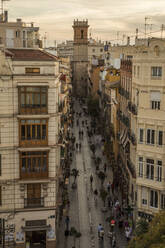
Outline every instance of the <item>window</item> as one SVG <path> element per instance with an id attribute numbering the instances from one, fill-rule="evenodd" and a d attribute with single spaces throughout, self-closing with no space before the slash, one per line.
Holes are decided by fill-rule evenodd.
<path id="1" fill-rule="evenodd" d="M 160 101 L 151 101 L 151 107 L 152 109 L 156 109 L 160 110 Z"/>
<path id="2" fill-rule="evenodd" d="M 157 163 L 157 181 L 161 182 L 162 180 L 162 161 L 158 160 Z"/>
<path id="3" fill-rule="evenodd" d="M 137 66 L 137 77 L 139 77 L 140 73 L 140 66 Z"/>
<path id="4" fill-rule="evenodd" d="M 20 140 L 23 141 L 22 143 L 23 144 L 25 140 L 26 141 L 47 141 L 47 129 L 48 123 L 46 119 L 42 119 L 38 120 L 39 119 L 35 119 L 31 120 L 21 120 L 20 123 Z M 40 142 L 39 144 L 41 144 Z"/>
<path id="5" fill-rule="evenodd" d="M 142 203 L 143 205 L 147 205 L 147 188 L 143 187 L 142 188 Z"/>
<path id="6" fill-rule="evenodd" d="M 143 143 L 144 133 L 144 129 L 140 128 L 140 129 L 139 133 L 140 131 L 139 136 L 139 142 L 142 143 Z"/>
<path id="7" fill-rule="evenodd" d="M 19 38 L 20 38 L 20 31 L 18 29 L 16 32 L 16 37 Z"/>
<path id="8" fill-rule="evenodd" d="M 151 190 L 150 193 L 150 206 L 153 207 L 158 208 L 158 195 L 157 191 Z"/>
<path id="9" fill-rule="evenodd" d="M 149 179 L 154 180 L 154 160 L 152 159 L 146 159 L 146 178 Z"/>
<path id="10" fill-rule="evenodd" d="M 26 86 L 28 87 L 19 87 L 19 105 L 21 114 L 32 114 L 47 113 L 47 95 L 48 91 L 47 87 L 30 87 Z"/>
<path id="11" fill-rule="evenodd" d="M 27 178 L 35 177 L 39 175 L 42 178 L 44 178 L 48 176 L 48 152 L 34 151 L 36 152 L 21 152 L 20 155 L 20 169 L 21 177 L 22 179 Z"/>
<path id="12" fill-rule="evenodd" d="M 165 194 L 161 194 L 161 209 L 165 209 Z"/>
<path id="13" fill-rule="evenodd" d="M 28 74 L 40 74 L 40 68 L 25 68 L 25 73 Z"/>
<path id="14" fill-rule="evenodd" d="M 139 177 L 143 177 L 143 157 L 139 157 Z"/>
<path id="15" fill-rule="evenodd" d="M 158 131 L 158 145 L 161 146 L 163 145 L 163 131 Z"/>
<path id="16" fill-rule="evenodd" d="M 161 77 L 162 75 L 162 67 L 151 67 L 151 76 L 154 77 Z"/>
<path id="17" fill-rule="evenodd" d="M 84 30 L 81 30 L 81 39 L 85 38 L 84 37 Z"/>
<path id="18" fill-rule="evenodd" d="M 147 129 L 147 144 L 155 144 L 155 130 L 149 129 Z"/>

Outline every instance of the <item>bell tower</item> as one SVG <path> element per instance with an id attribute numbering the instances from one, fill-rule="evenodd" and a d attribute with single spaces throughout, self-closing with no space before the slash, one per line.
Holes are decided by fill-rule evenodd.
<path id="1" fill-rule="evenodd" d="M 82 21 L 74 20 L 73 26 L 74 32 L 74 43 L 73 62 L 73 91 L 75 96 L 84 97 L 88 96 L 87 95 L 88 74 L 88 29 L 89 25 L 88 24 L 88 20 L 84 21 L 85 20 Z"/>

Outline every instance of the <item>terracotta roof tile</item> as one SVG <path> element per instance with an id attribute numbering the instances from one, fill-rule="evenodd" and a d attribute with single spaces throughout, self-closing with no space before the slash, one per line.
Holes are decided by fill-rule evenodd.
<path id="1" fill-rule="evenodd" d="M 22 61 L 57 61 L 57 57 L 46 52 L 42 50 L 38 49 L 7 49 L 6 51 L 6 55 L 10 54 L 8 53 L 12 54 L 12 58 L 13 60 Z"/>

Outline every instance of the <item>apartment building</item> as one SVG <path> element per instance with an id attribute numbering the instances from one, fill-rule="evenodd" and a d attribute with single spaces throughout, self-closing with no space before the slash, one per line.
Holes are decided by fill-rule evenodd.
<path id="1" fill-rule="evenodd" d="M 56 239 L 56 214 L 57 204 L 56 200 L 57 186 L 57 174 L 60 164 L 60 148 L 58 145 L 58 131 L 60 124 L 59 120 L 58 107 L 59 71 L 59 63 L 55 57 L 37 49 L 9 49 L 4 52 L 1 51 L 0 55 L 4 60 L 0 59 L 1 68 L 5 71 L 3 74 L 0 69 L 0 160 L 1 164 L 0 185 L 0 194 L 1 198 L 0 205 L 0 218 L 5 220 L 5 228 L 9 228 L 9 232 L 5 234 L 5 247 L 11 247 L 15 241 L 17 248 L 30 247 L 34 244 L 40 247 L 55 247 Z"/>
<path id="2" fill-rule="evenodd" d="M 42 47 L 42 43 L 39 37 L 39 27 L 35 27 L 33 22 L 29 23 L 26 23 L 22 21 L 23 20 L 19 18 L 15 21 L 17 22 L 12 22 L 8 21 L 8 12 L 6 11 L 5 10 L 4 14 L 0 16 L 0 44 L 3 44 L 5 47 L 10 48 L 37 48 Z"/>
<path id="3" fill-rule="evenodd" d="M 136 181 L 137 193 L 137 215 L 149 219 L 157 212 L 165 208 L 165 153 L 165 118 L 164 114 L 165 108 L 165 88 L 164 84 L 165 78 L 165 63 L 164 59 L 165 55 L 165 41 L 160 39 L 153 39 L 155 38 L 149 40 L 148 45 L 140 52 L 134 56 L 133 61 L 132 90 L 130 109 L 136 109 L 136 114 L 131 114 L 131 127 L 135 132 L 137 143 L 135 147 L 131 147 L 131 159 L 136 165 L 136 173 L 137 177 Z"/>

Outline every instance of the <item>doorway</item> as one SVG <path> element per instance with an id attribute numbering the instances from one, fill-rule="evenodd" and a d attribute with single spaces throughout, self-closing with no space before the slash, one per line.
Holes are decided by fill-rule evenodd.
<path id="1" fill-rule="evenodd" d="M 27 231 L 26 234 L 26 244 L 28 243 L 30 244 L 26 247 L 31 248 L 46 248 L 46 230 L 41 230 L 43 231 Z"/>

